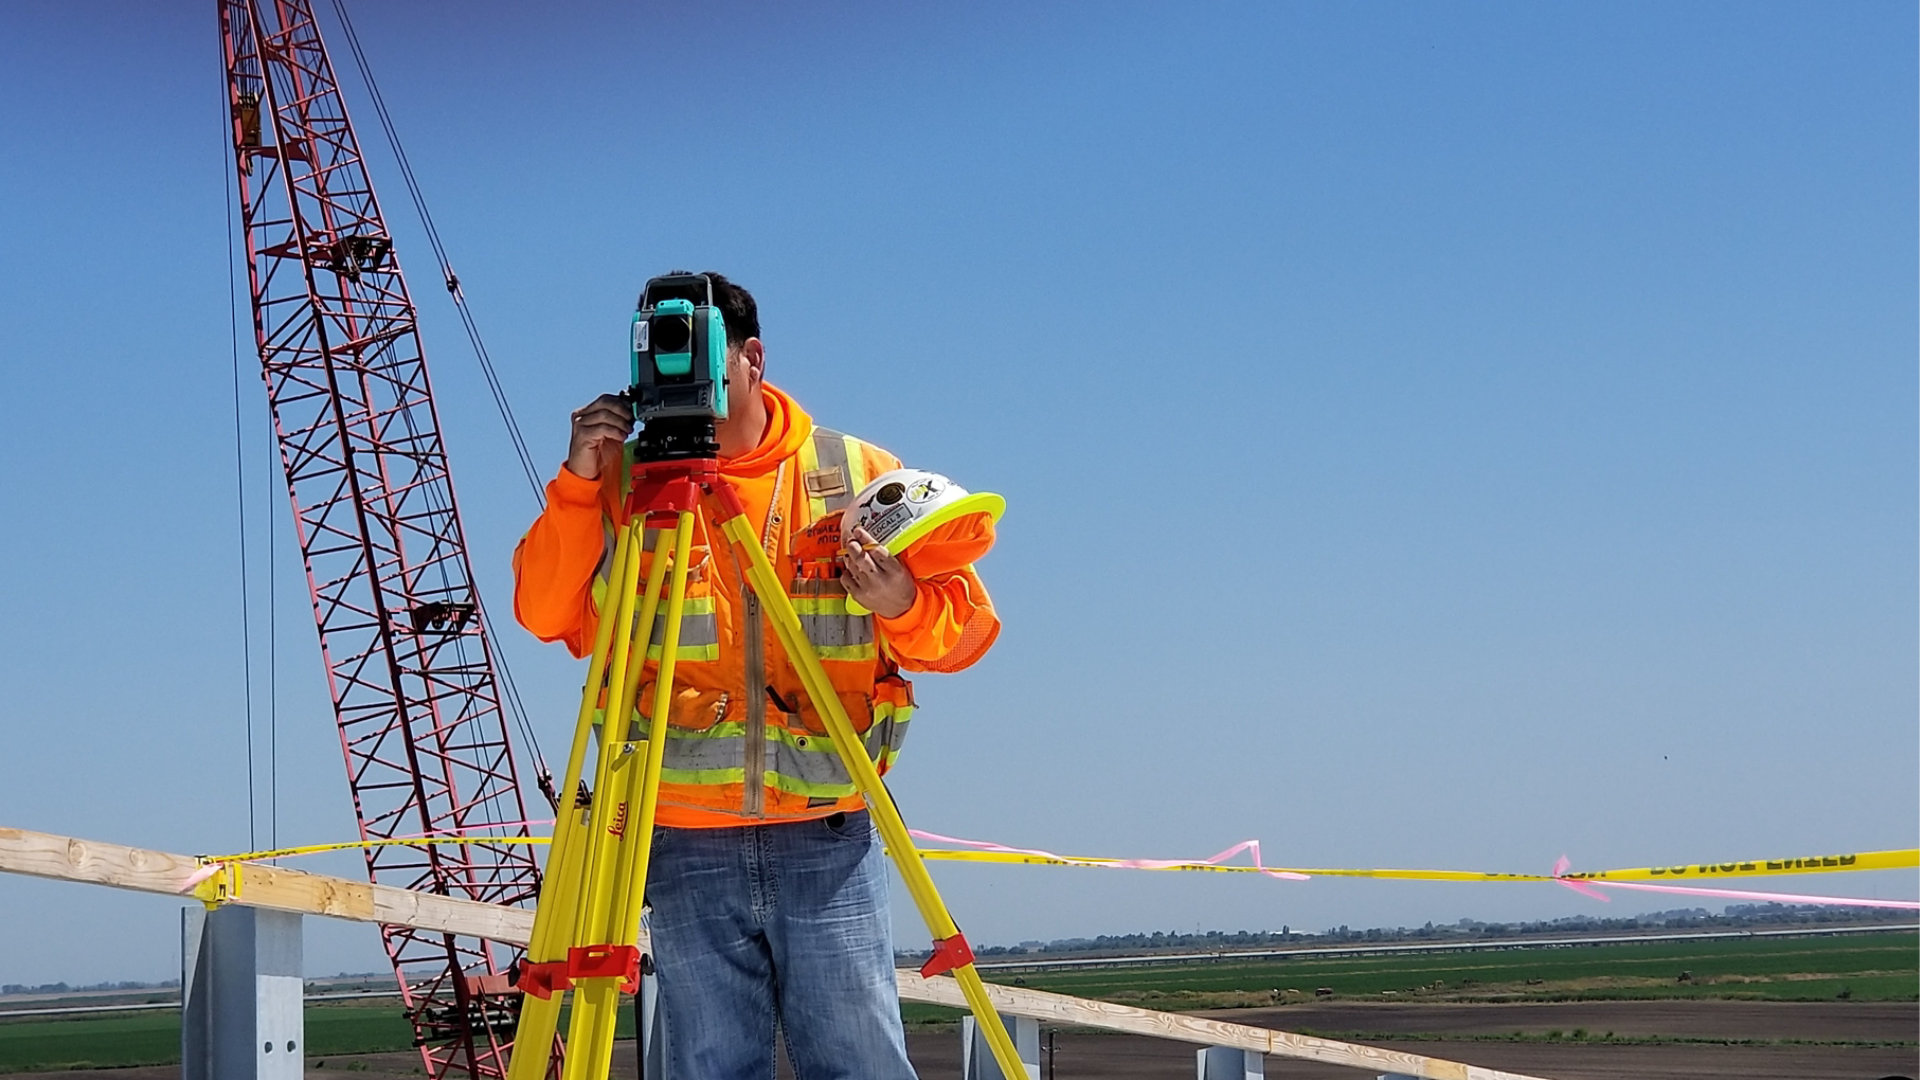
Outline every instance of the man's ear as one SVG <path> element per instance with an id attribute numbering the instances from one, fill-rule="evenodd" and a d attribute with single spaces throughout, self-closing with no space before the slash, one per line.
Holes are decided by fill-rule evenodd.
<path id="1" fill-rule="evenodd" d="M 749 337 L 740 347 L 741 360 L 748 370 L 750 381 L 756 383 L 764 381 L 765 354 L 763 344 L 758 337 Z"/>

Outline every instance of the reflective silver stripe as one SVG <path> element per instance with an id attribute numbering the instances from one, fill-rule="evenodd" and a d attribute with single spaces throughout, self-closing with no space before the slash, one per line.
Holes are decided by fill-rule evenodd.
<path id="1" fill-rule="evenodd" d="M 830 738 L 769 727 L 761 744 L 764 750 L 764 773 L 761 783 L 790 793 L 837 798 L 853 794 L 856 790 Z M 704 732 L 669 727 L 667 744 L 663 751 L 664 778 L 683 783 L 711 783 L 740 783 L 750 757 L 746 724 L 724 723 Z"/>
<path id="2" fill-rule="evenodd" d="M 806 578 L 794 581 L 789 593 L 808 640 L 828 659 L 858 659 L 873 655 L 872 649 L 861 648 L 875 643 L 872 615 L 854 615 L 847 612 L 845 591 L 838 581 L 809 582 Z"/>
<path id="3" fill-rule="evenodd" d="M 716 616 L 709 610 L 705 613 L 683 613 L 680 627 L 679 648 L 683 650 L 702 647 L 717 646 L 719 639 Z M 666 639 L 667 614 L 656 613 L 649 643 L 651 647 L 656 647 Z M 688 605 L 694 603 L 690 598 Z"/>
<path id="4" fill-rule="evenodd" d="M 870 759 L 879 761 L 883 752 L 889 756 L 897 753 L 904 742 L 914 709 L 910 706 L 895 708 L 890 711 L 883 705 L 876 708 L 874 722 L 865 734 L 863 742 Z"/>
<path id="5" fill-rule="evenodd" d="M 799 615 L 804 630 L 810 642 L 819 647 L 832 647 L 866 645 L 872 644 L 874 640 L 872 620 L 866 616 L 855 616 L 843 613 L 838 615 Z"/>
<path id="6" fill-rule="evenodd" d="M 813 468 L 820 471 L 838 470 L 845 481 L 845 489 L 839 494 L 822 498 L 809 495 L 811 515 L 810 520 L 818 520 L 826 514 L 849 505 L 861 486 L 851 470 L 846 436 L 842 433 L 816 425 L 811 437 L 814 459 Z"/>
<path id="7" fill-rule="evenodd" d="M 780 789 L 806 795 L 841 796 L 851 794 L 856 790 L 830 738 L 819 735 L 805 735 L 796 737 L 796 742 L 804 740 L 805 747 L 790 744 L 784 740 L 770 737 L 766 743 L 768 754 L 768 782 Z M 780 783 L 781 778 L 799 783 Z"/>
<path id="8" fill-rule="evenodd" d="M 743 768 L 745 759 L 744 739 L 739 733 L 716 735 L 706 732 L 695 732 L 669 728 L 669 736 L 663 754 L 663 767 L 680 771 L 701 771 Z M 738 725 L 726 725 L 737 729 Z"/>
<path id="9" fill-rule="evenodd" d="M 743 809 L 751 816 L 760 817 L 764 810 L 764 779 L 767 769 L 764 750 L 767 729 L 765 712 L 766 700 L 763 688 L 767 685 L 760 600 L 744 580 L 741 584 L 741 613 L 745 623 L 744 666 L 747 717 Z"/>

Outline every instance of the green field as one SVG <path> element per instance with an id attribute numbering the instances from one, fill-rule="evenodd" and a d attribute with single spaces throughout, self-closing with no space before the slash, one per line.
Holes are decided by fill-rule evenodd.
<path id="1" fill-rule="evenodd" d="M 1920 997 L 1920 936 L 1908 930 L 1837 937 L 1752 939 L 1568 947 L 1564 948 L 1123 967 L 996 976 L 996 981 L 1156 1009 L 1177 1010 L 1273 1004 L 1276 990 L 1285 999 L 1311 998 L 1322 987 L 1347 1000 L 1477 1001 L 1714 998 L 1810 1001 L 1912 1001 Z M 172 1063 L 178 1060 L 179 1018 L 172 1010 L 52 1019 L 0 1020 L 0 1072 Z M 412 1034 L 395 1006 L 383 1004 L 322 1004 L 306 1009 L 308 1060 L 334 1055 L 409 1049 Z M 959 1011 L 909 1003 L 902 1010 L 911 1024 L 952 1022 Z M 623 1013 L 622 1035 L 631 1034 L 631 1009 Z"/>
<path id="2" fill-rule="evenodd" d="M 1343 998 L 1434 1000 L 1582 1000 L 1636 998 L 1719 998 L 1785 1000 L 1913 1001 L 1920 997 L 1920 934 L 1896 931 L 1835 937 L 1742 939 L 1251 962 L 1036 973 L 1019 977 L 1027 987 L 1158 1008 L 1207 1007 L 1272 1003 L 1274 991 L 1298 990 L 1309 996 L 1322 987 Z"/>
<path id="3" fill-rule="evenodd" d="M 96 1068 L 177 1063 L 180 1059 L 180 1020 L 176 1010 L 92 1015 L 70 1019 L 32 1018 L 0 1022 L 0 1073 L 47 1070 L 59 1068 Z M 312 1004 L 304 1011 L 308 1062 L 334 1055 L 411 1050 L 413 1033 L 396 1004 Z M 632 1037 L 631 1008 L 624 1010 L 616 1033 L 621 1037 Z"/>
<path id="4" fill-rule="evenodd" d="M 1743 939 L 1466 952 L 1103 968 L 993 975 L 994 981 L 1166 1011 L 1269 1005 L 1278 1000 L 1310 999 L 1322 987 L 1347 1000 L 1477 1001 L 1702 998 L 1783 1000 L 1913 1001 L 1920 997 L 1920 936 L 1908 930 L 1834 937 Z M 934 1006 L 906 1005 L 908 1022 L 948 1022 L 962 1013 Z"/>

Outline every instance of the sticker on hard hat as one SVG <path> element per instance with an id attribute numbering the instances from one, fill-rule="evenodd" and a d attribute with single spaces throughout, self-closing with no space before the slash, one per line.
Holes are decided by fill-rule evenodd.
<path id="1" fill-rule="evenodd" d="M 884 545 L 912 521 L 913 515 L 911 507 L 906 504 L 897 504 L 877 518 L 868 521 L 864 526 L 877 543 Z"/>

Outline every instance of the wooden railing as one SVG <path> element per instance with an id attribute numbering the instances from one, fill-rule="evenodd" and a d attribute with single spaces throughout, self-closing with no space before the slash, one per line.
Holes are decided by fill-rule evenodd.
<path id="1" fill-rule="evenodd" d="M 998 1012 L 1065 1025 L 1114 1031 L 1351 1067 L 1372 1072 L 1444 1080 L 1532 1080 L 1536 1078 L 1433 1057 L 1197 1017 L 1153 1011 L 1019 987 L 988 984 L 989 996 Z M 397 924 L 518 944 L 526 943 L 534 921 L 530 910 L 455 899 L 261 864 L 247 864 L 239 873 L 237 893 L 230 902 L 276 910 L 366 922 Z M 180 897 L 203 867 L 194 857 L 0 826 L 0 871 Z M 901 1000 L 966 1008 L 959 986 L 949 977 L 924 978 L 910 969 L 896 972 Z"/>

